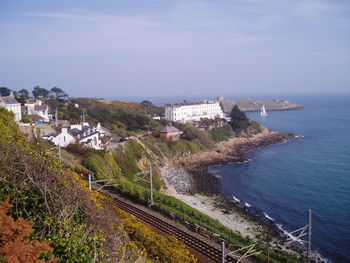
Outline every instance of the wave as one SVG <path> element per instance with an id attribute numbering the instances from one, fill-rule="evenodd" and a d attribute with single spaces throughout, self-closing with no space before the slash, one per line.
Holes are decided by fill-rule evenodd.
<path id="1" fill-rule="evenodd" d="M 240 200 L 236 197 L 233 195 L 232 196 L 233 200 L 236 202 L 240 203 Z"/>
<path id="2" fill-rule="evenodd" d="M 263 212 L 264 216 L 268 219 L 272 221 L 275 221 L 275 219 L 271 217 L 265 212 Z"/>
<path id="3" fill-rule="evenodd" d="M 304 243 L 299 241 L 296 236 L 288 233 L 290 232 L 283 228 L 284 227 L 280 224 L 275 224 L 282 234 L 283 236 L 287 236 L 292 240 L 297 243 L 303 248 L 305 249 L 305 245 Z M 318 251 L 312 251 L 315 252 L 314 257 L 313 259 L 317 262 L 330 263 L 332 263 L 332 261 L 325 257 L 324 257 L 317 252 Z"/>
<path id="4" fill-rule="evenodd" d="M 245 204 L 244 202 L 245 206 L 250 207 L 252 206 L 248 203 L 246 201 Z"/>

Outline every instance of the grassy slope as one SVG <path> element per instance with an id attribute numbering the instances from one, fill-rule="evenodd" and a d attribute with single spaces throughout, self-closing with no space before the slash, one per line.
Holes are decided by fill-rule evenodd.
<path id="1" fill-rule="evenodd" d="M 50 240 L 54 255 L 62 262 L 92 262 L 96 260 L 100 262 L 134 262 L 138 260 L 142 262 L 162 261 L 171 262 L 195 262 L 194 258 L 189 256 L 184 246 L 173 238 L 161 236 L 153 232 L 147 227 L 121 211 L 114 206 L 113 201 L 87 188 L 86 181 L 82 180 L 80 175 L 64 168 L 54 155 L 40 145 L 33 145 L 20 133 L 11 113 L 0 107 L 0 164 L 2 168 L 0 172 L 0 200 L 4 200 L 8 195 L 13 206 L 11 213 L 14 218 L 22 217 L 30 219 L 35 229 L 32 238 Z"/>

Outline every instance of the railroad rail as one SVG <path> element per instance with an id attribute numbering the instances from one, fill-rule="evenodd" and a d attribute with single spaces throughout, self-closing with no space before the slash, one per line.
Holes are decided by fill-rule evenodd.
<path id="1" fill-rule="evenodd" d="M 177 239 L 181 241 L 188 246 L 202 254 L 212 260 L 217 262 L 221 262 L 221 250 L 218 249 L 190 234 L 184 231 L 179 228 L 168 223 L 138 208 L 133 206 L 128 203 L 121 200 L 114 195 L 113 197 L 118 208 L 119 208 L 134 216 L 145 223 L 155 227 L 165 233 L 169 235 L 174 235 Z M 234 258 L 226 255 L 226 262 L 237 262 Z"/>

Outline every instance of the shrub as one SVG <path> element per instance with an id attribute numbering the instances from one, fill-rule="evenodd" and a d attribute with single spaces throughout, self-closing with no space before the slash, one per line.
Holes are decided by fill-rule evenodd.
<path id="1" fill-rule="evenodd" d="M 46 261 L 38 259 L 43 254 L 53 251 L 53 248 L 48 245 L 53 242 L 30 240 L 29 238 L 31 234 L 34 230 L 31 226 L 30 221 L 24 220 L 21 218 L 19 218 L 15 221 L 11 216 L 7 215 L 10 209 L 11 205 L 9 202 L 9 197 L 3 202 L 0 201 L 0 259 L 3 258 L 9 262 L 26 262 L 31 263 L 38 262 L 38 263 Z M 57 262 L 57 260 L 53 256 L 46 262 Z"/>
<path id="2" fill-rule="evenodd" d="M 251 125 L 254 130 L 258 133 L 261 133 L 262 131 L 261 125 L 257 122 L 255 121 L 251 121 Z"/>
<path id="3" fill-rule="evenodd" d="M 31 123 L 31 121 L 26 114 L 23 113 L 22 116 L 21 122 L 26 123 Z"/>
<path id="4" fill-rule="evenodd" d="M 218 128 L 210 130 L 210 134 L 212 139 L 216 142 L 226 141 L 233 135 L 232 130 L 228 127 L 221 127 L 223 128 Z"/>

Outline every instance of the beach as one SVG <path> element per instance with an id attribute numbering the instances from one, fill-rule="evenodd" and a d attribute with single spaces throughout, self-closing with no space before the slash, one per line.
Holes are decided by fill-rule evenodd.
<path id="1" fill-rule="evenodd" d="M 296 255 L 299 253 L 281 245 L 281 239 L 279 233 L 272 224 L 266 224 L 258 217 L 252 214 L 244 207 L 237 205 L 234 200 L 223 195 L 220 180 L 216 175 L 209 172 L 209 167 L 215 165 L 226 164 L 232 162 L 243 162 L 247 161 L 245 154 L 262 146 L 284 143 L 288 140 L 296 136 L 290 133 L 272 132 L 263 127 L 263 132 L 248 138 L 231 138 L 230 140 L 216 144 L 211 150 L 202 151 L 173 160 L 170 164 L 161 169 L 162 174 L 170 188 L 167 194 L 171 195 L 215 219 L 238 234 L 256 241 L 262 241 L 273 248 L 278 248 Z M 191 182 L 191 187 L 187 187 L 189 182 Z"/>

